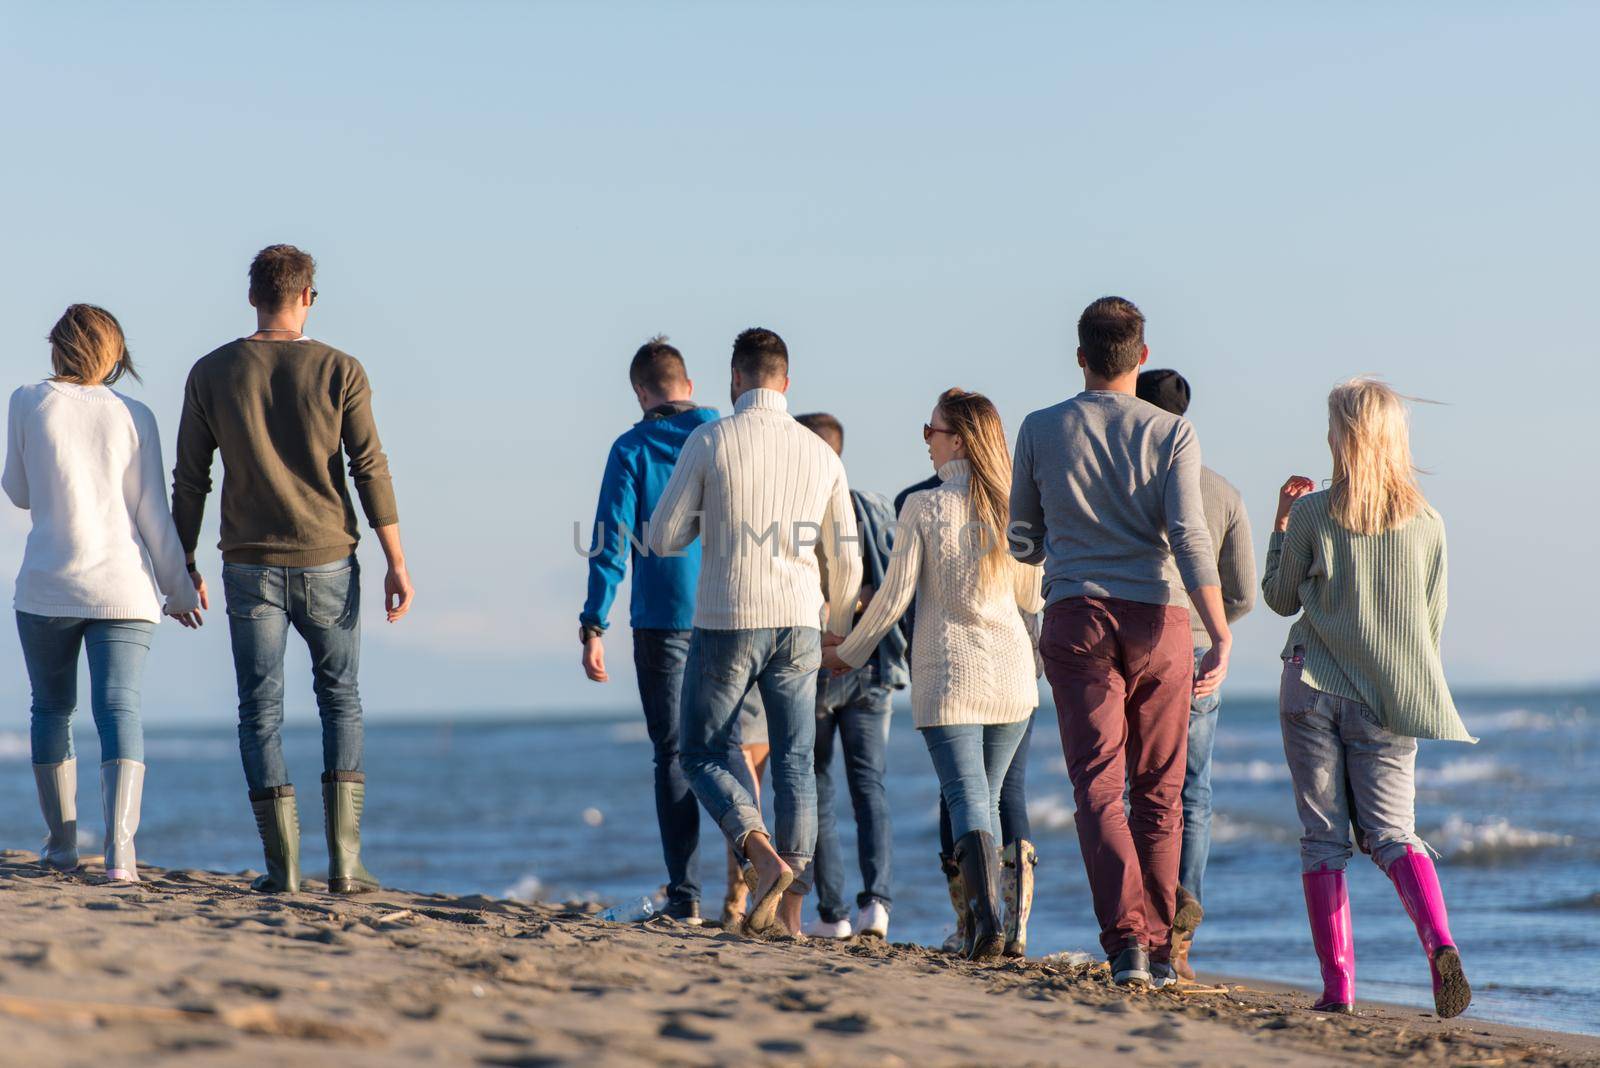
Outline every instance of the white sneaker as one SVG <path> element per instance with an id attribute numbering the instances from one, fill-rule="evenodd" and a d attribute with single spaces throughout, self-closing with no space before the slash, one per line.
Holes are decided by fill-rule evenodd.
<path id="1" fill-rule="evenodd" d="M 804 927 L 804 934 L 811 937 L 829 939 L 849 939 L 852 934 L 852 928 L 849 920 L 843 920 L 832 922 L 817 919 L 812 921 Z"/>
<path id="2" fill-rule="evenodd" d="M 856 918 L 856 930 L 859 935 L 886 939 L 889 923 L 889 913 L 881 902 L 874 900 L 858 910 Z"/>

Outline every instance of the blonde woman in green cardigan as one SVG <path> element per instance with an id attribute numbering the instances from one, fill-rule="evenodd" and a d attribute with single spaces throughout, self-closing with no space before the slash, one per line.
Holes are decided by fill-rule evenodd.
<path id="1" fill-rule="evenodd" d="M 1437 1014 L 1456 1017 L 1470 1002 L 1470 989 L 1452 936 L 1435 867 L 1415 829 L 1415 757 L 1418 737 L 1470 742 L 1445 682 L 1439 650 L 1446 605 L 1446 551 L 1443 521 L 1424 499 L 1414 477 L 1404 402 L 1389 386 L 1364 377 L 1340 385 L 1329 394 L 1329 442 L 1334 468 L 1329 489 L 1316 493 L 1306 477 L 1292 476 L 1282 488 L 1262 586 L 1266 603 L 1280 615 L 1299 614 L 1286 643 L 1280 697 L 1281 727 L 1303 829 L 1301 844 L 1304 896 L 1325 986 L 1318 1010 L 1350 1013 L 1354 1002 L 1354 956 L 1345 868 L 1352 854 L 1351 825 L 1361 846 L 1392 880 L 1429 958 Z"/>

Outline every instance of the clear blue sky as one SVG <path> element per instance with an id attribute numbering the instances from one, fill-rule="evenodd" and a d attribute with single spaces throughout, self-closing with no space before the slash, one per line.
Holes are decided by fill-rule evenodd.
<path id="1" fill-rule="evenodd" d="M 369 581 L 364 691 L 372 713 L 625 707 L 636 702 L 622 624 L 609 687 L 582 680 L 574 631 L 585 567 L 571 549 L 573 519 L 588 522 L 607 445 L 637 416 L 625 364 L 640 340 L 664 330 L 685 350 L 702 398 L 726 406 L 728 344 L 741 327 L 766 324 L 790 342 L 795 410 L 829 409 L 845 422 L 851 482 L 890 493 L 927 472 L 919 428 L 937 391 L 954 384 L 991 393 L 1012 430 L 1026 412 L 1078 390 L 1071 327 L 1083 303 L 1109 292 L 1131 297 L 1147 311 L 1153 362 L 1188 374 L 1206 460 L 1244 490 L 1263 549 L 1276 487 L 1288 473 L 1326 474 L 1323 396 L 1336 379 L 1366 371 L 1445 404 L 1416 411 L 1415 449 L 1452 540 L 1448 667 L 1459 687 L 1573 683 L 1597 676 L 1595 476 L 1597 149 L 1599 15 L 1587 4 L 1269 5 L 200 4 L 0 6 L 4 237 L 0 250 L 0 349 L 7 389 L 47 372 L 46 330 L 69 301 L 97 301 L 121 316 L 171 450 L 183 378 L 195 358 L 252 328 L 243 272 L 259 246 L 289 240 L 317 255 L 321 295 L 310 332 L 362 358 L 372 376 L 419 597 L 409 620 L 385 627 Z M 163 625 L 149 663 L 147 718 L 231 722 L 234 704 L 224 617 L 197 636 Z M 1261 610 L 1238 628 L 1235 688 L 1269 690 L 1284 625 Z M 24 723 L 27 689 L 14 639 L 0 640 L 6 729 Z M 0 520 L 0 582 L 14 575 L 28 519 L 10 508 Z M 311 706 L 299 650 L 291 650 L 292 710 Z M 201 563 L 217 576 L 213 506 Z"/>

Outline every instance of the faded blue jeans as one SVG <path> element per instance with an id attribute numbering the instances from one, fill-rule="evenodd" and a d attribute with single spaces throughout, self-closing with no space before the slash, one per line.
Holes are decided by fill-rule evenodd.
<path id="1" fill-rule="evenodd" d="M 155 624 L 141 620 L 101 620 L 70 617 L 46 617 L 18 611 L 17 620 L 20 642 L 32 690 L 30 733 L 33 764 L 55 764 L 75 757 L 70 720 L 76 708 L 79 652 L 86 649 L 91 681 L 91 708 L 99 738 L 101 762 L 122 759 L 143 762 L 144 748 L 140 716 L 142 675 Z"/>
<path id="2" fill-rule="evenodd" d="M 1301 855 L 1303 872 L 1344 870 L 1352 854 L 1352 824 L 1364 849 L 1384 871 L 1410 847 L 1421 853 L 1430 849 L 1415 832 L 1415 763 L 1418 740 L 1386 730 L 1376 713 L 1364 703 L 1313 689 L 1303 680 L 1301 654 L 1299 649 L 1285 664 L 1280 686 L 1280 724 L 1297 807 L 1302 822 Z"/>
<path id="3" fill-rule="evenodd" d="M 952 834 L 956 843 L 973 831 L 987 831 L 1000 843 L 999 798 L 1004 780 L 1030 721 L 1026 719 L 1008 724 L 968 724 L 920 728 L 940 783 L 941 794 L 949 809 Z"/>
<path id="4" fill-rule="evenodd" d="M 1183 824 L 1182 847 L 1179 870 L 1179 885 L 1203 903 L 1203 879 L 1209 856 L 1212 818 L 1212 759 L 1221 701 L 1220 691 L 1204 697 L 1190 698 L 1186 769 L 1182 793 Z M 1196 647 L 1195 662 L 1199 663 L 1210 647 Z"/>
<path id="5" fill-rule="evenodd" d="M 771 752 L 768 773 L 774 792 L 774 848 L 795 872 L 794 892 L 803 893 L 810 889 L 811 865 L 817 834 L 817 807 L 814 759 L 816 681 L 821 662 L 821 631 L 815 628 L 789 627 L 736 630 L 693 629 L 686 668 L 681 707 L 681 763 L 695 794 L 741 857 L 747 834 L 766 830 L 753 795 L 733 768 L 738 713 L 747 691 L 758 689 L 765 706 Z"/>
<path id="6" fill-rule="evenodd" d="M 884 782 L 888 738 L 891 724 L 891 688 L 879 684 L 875 666 L 869 665 L 839 677 L 819 676 L 817 687 L 815 756 L 818 827 L 814 867 L 819 917 L 830 924 L 847 918 L 848 912 L 844 897 L 845 869 L 835 815 L 836 790 L 831 768 L 836 734 L 843 752 L 843 767 L 857 827 L 857 855 L 864 887 L 855 900 L 861 908 L 875 899 L 888 908 L 891 901 L 891 822 Z"/>
<path id="7" fill-rule="evenodd" d="M 282 567 L 225 563 L 223 577 L 239 701 L 239 737 L 241 757 L 251 795 L 291 783 L 281 746 L 284 684 L 283 667 L 290 627 L 302 637 L 310 652 L 314 691 L 321 721 L 324 771 L 362 772 L 363 720 L 357 682 L 360 649 L 359 564 L 354 556 L 314 567 Z"/>
<path id="8" fill-rule="evenodd" d="M 669 904 L 682 905 L 700 901 L 701 888 L 696 871 L 699 841 L 699 805 L 680 764 L 679 721 L 685 667 L 691 639 L 691 630 L 637 629 L 633 631 L 633 656 L 647 731 L 653 747 L 655 804 L 668 878 L 666 892 Z M 740 741 L 735 731 L 729 761 L 736 777 L 753 794 L 754 786 L 738 748 Z"/>

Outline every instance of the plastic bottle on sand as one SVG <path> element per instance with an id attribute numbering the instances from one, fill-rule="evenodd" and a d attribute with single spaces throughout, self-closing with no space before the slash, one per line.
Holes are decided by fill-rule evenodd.
<path id="1" fill-rule="evenodd" d="M 600 921 L 614 923 L 627 923 L 644 921 L 657 912 L 649 898 L 640 897 L 599 912 L 597 917 Z"/>

